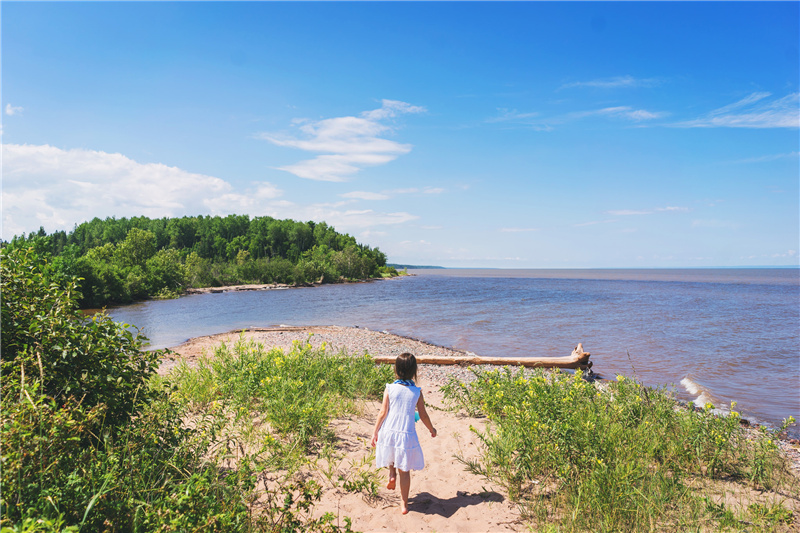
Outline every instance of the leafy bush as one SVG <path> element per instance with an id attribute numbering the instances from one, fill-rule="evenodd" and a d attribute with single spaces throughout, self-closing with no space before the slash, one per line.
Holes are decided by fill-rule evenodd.
<path id="1" fill-rule="evenodd" d="M 47 262 L 35 245 L 11 247 L 0 252 L 2 275 L 2 389 L 0 393 L 0 426 L 2 430 L 2 469 L 0 473 L 0 531 L 38 533 L 61 531 L 135 532 L 216 531 L 342 531 L 331 514 L 313 519 L 311 509 L 320 496 L 319 490 L 306 482 L 291 486 L 280 504 L 271 492 L 264 512 L 254 513 L 256 481 L 269 464 L 256 456 L 246 456 L 232 464 L 219 445 L 218 432 L 223 425 L 219 416 L 201 417 L 188 423 L 183 403 L 173 400 L 180 395 L 153 374 L 161 352 L 141 352 L 144 339 L 101 314 L 87 320 L 77 310 L 78 282 Z M 308 410 L 310 395 L 321 388 L 304 388 L 300 362 L 310 351 L 301 349 L 290 363 L 295 370 L 281 395 L 294 411 L 280 411 L 273 402 L 269 405 L 284 433 L 298 434 L 304 443 L 320 432 L 331 407 L 322 408 L 319 415 Z M 249 373 L 252 356 L 244 364 L 231 360 L 230 365 L 245 371 L 221 381 L 225 389 L 233 391 L 240 404 L 266 404 L 274 399 L 258 395 L 250 401 L 243 394 L 256 391 Z M 356 358 L 355 367 L 376 368 L 367 358 Z M 294 457 L 304 452 L 295 446 Z M 347 519 L 344 531 L 351 531 Z"/>
<path id="2" fill-rule="evenodd" d="M 161 352 L 145 352 L 141 350 L 144 339 L 100 313 L 87 320 L 77 309 L 78 285 L 74 279 L 60 278 L 30 246 L 0 251 L 0 269 L 2 293 L 2 373 L 7 394 L 18 395 L 24 382 L 38 381 L 40 393 L 61 402 L 70 397 L 78 398 L 88 408 L 101 404 L 105 404 L 105 421 L 111 428 L 127 422 L 135 411 L 135 402 L 146 399 L 145 383 L 155 370 Z"/>
<path id="3" fill-rule="evenodd" d="M 386 383 L 393 379 L 391 367 L 375 364 L 369 355 L 351 356 L 344 352 L 328 353 L 325 345 L 315 350 L 310 343 L 294 342 L 292 350 L 285 354 L 280 348 L 267 351 L 260 344 L 240 340 L 231 348 L 224 344 L 218 347 L 212 357 L 201 358 L 196 367 L 191 368 L 184 364 L 178 366 L 173 376 L 180 401 L 195 409 L 201 409 L 216 401 L 222 403 L 236 413 L 243 412 L 249 418 L 251 410 L 260 413 L 276 433 L 306 449 L 314 440 L 325 439 L 328 424 L 334 416 L 353 410 L 351 401 L 356 398 L 379 398 Z"/>
<path id="4" fill-rule="evenodd" d="M 2 416 L 4 459 L 2 474 L 2 506 L 3 524 L 19 524 L 24 531 L 25 524 L 60 524 L 55 531 L 66 525 L 78 526 L 85 531 L 191 531 L 202 525 L 210 531 L 242 530 L 249 519 L 249 511 L 241 496 L 253 489 L 253 478 L 225 474 L 203 459 L 209 443 L 194 432 L 183 427 L 178 411 L 166 401 L 155 401 L 144 408 L 125 430 L 105 433 L 103 404 L 88 409 L 70 397 L 62 406 L 26 386 L 21 400 L 2 395 Z"/>
<path id="5" fill-rule="evenodd" d="M 684 519 L 697 524 L 705 508 L 688 487 L 688 480 L 719 478 L 749 479 L 766 488 L 778 483 L 782 470 L 776 447 L 768 437 L 751 441 L 743 437 L 737 412 L 733 411 L 727 416 L 715 416 L 710 405 L 701 411 L 679 407 L 668 392 L 648 388 L 620 375 L 617 382 L 599 387 L 582 379 L 581 373 L 505 371 L 473 370 L 478 380 L 468 385 L 452 380 L 444 389 L 446 399 L 469 412 L 485 414 L 490 422 L 485 432 L 472 428 L 482 443 L 482 456 L 473 460 L 462 459 L 470 470 L 503 484 L 512 499 L 523 502 L 531 516 L 541 521 L 557 521 L 569 529 L 617 531 L 677 527 Z M 760 463 L 772 467 L 759 470 Z"/>

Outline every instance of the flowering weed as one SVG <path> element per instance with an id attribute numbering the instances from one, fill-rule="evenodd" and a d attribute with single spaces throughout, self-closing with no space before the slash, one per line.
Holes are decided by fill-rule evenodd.
<path id="1" fill-rule="evenodd" d="M 445 396 L 454 406 L 489 418 L 486 431 L 471 428 L 482 443 L 482 455 L 476 460 L 462 459 L 470 470 L 503 485 L 512 500 L 519 501 L 539 526 L 556 525 L 567 529 L 609 531 L 655 529 L 678 529 L 707 520 L 710 516 L 693 489 L 702 479 L 748 479 L 764 489 L 780 483 L 781 463 L 768 435 L 754 440 L 744 439 L 739 416 L 735 411 L 724 417 L 714 413 L 710 405 L 704 410 L 680 407 L 666 390 L 648 388 L 622 375 L 613 382 L 595 385 L 583 379 L 582 373 L 473 369 L 476 380 L 469 384 L 452 381 L 443 389 Z"/>

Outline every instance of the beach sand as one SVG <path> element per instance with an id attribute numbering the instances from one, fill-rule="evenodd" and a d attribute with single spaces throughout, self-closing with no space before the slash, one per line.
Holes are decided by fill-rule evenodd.
<path id="1" fill-rule="evenodd" d="M 483 428 L 485 421 L 444 411 L 440 387 L 452 374 L 467 381 L 472 375 L 467 369 L 456 366 L 440 367 L 432 365 L 420 365 L 418 383 L 422 388 L 429 413 L 439 435 L 433 439 L 421 423 L 417 427 L 427 466 L 421 471 L 412 472 L 409 514 L 403 516 L 399 510 L 399 486 L 394 492 L 385 488 L 388 471 L 381 470 L 381 489 L 377 500 L 367 501 L 363 497 L 334 487 L 321 475 L 313 476 L 325 489 L 322 499 L 315 508 L 315 516 L 329 511 L 342 519 L 347 516 L 353 519 L 353 530 L 390 532 L 397 531 L 484 532 L 525 530 L 516 507 L 501 490 L 482 478 L 466 471 L 465 466 L 453 456 L 461 452 L 467 457 L 477 456 L 477 440 L 468 427 Z M 190 364 L 207 351 L 223 342 L 234 343 L 241 337 L 263 344 L 265 348 L 279 347 L 289 350 L 293 341 L 309 341 L 316 347 L 326 342 L 334 352 L 344 348 L 350 353 L 360 354 L 365 350 L 372 354 L 395 355 L 408 351 L 417 355 L 455 356 L 463 353 L 416 340 L 364 329 L 326 326 L 302 328 L 266 328 L 195 338 L 173 349 L 175 355 L 166 358 L 158 372 L 165 373 L 175 365 L 178 359 L 183 359 Z M 362 415 L 334 421 L 333 425 L 339 440 L 337 446 L 339 453 L 344 454 L 339 463 L 343 474 L 351 464 L 364 460 L 370 452 L 369 443 L 381 402 L 373 401 L 364 403 Z"/>
<path id="2" fill-rule="evenodd" d="M 344 517 L 351 517 L 355 531 L 402 532 L 419 531 L 466 532 L 528 531 L 518 509 L 501 489 L 481 477 L 468 472 L 463 464 L 454 457 L 456 453 L 468 459 L 478 456 L 477 439 L 470 430 L 470 425 L 483 430 L 486 421 L 440 410 L 444 407 L 440 387 L 452 376 L 467 382 L 474 376 L 469 369 L 457 366 L 420 365 L 418 385 L 422 388 L 431 418 L 439 434 L 433 439 L 421 423 L 417 427 L 427 466 L 421 471 L 412 473 L 409 514 L 403 516 L 399 510 L 399 489 L 392 491 L 385 489 L 387 471 L 381 470 L 381 488 L 378 499 L 367 500 L 360 494 L 348 493 L 318 472 L 311 475 L 324 487 L 322 500 L 315 507 L 315 516 L 330 512 L 339 519 L 342 526 Z M 293 341 L 310 342 L 315 348 L 325 342 L 333 352 L 343 349 L 352 354 L 395 355 L 408 351 L 416 355 L 457 356 L 462 352 L 399 336 L 365 329 L 332 326 L 292 327 L 257 328 L 192 339 L 173 349 L 174 353 L 164 359 L 158 372 L 167 373 L 181 358 L 190 364 L 222 342 L 231 344 L 242 338 L 260 343 L 266 348 L 279 347 L 289 350 Z M 351 465 L 366 461 L 370 452 L 369 443 L 380 406 L 378 401 L 364 402 L 361 415 L 333 421 L 333 427 L 338 439 L 337 450 L 341 458 L 331 470 L 345 475 L 353 470 Z M 800 467 L 800 457 L 795 446 L 784 443 L 783 448 L 793 462 L 796 472 Z"/>

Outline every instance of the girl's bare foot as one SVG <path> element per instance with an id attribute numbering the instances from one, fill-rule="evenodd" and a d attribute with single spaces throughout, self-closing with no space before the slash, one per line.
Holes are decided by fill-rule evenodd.
<path id="1" fill-rule="evenodd" d="M 402 500 L 400 505 L 401 507 L 401 513 L 405 515 L 406 514 L 410 511 L 409 510 L 407 502 L 402 502 Z"/>
<path id="2" fill-rule="evenodd" d="M 387 484 L 387 489 L 392 490 L 394 490 L 396 487 L 396 479 L 394 478 L 390 478 Z"/>

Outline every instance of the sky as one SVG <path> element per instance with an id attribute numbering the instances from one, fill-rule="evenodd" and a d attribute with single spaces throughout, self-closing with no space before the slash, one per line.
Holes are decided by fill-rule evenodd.
<path id="1" fill-rule="evenodd" d="M 421 2 L 372 3 L 4 2 L 0 5 L 2 77 L 2 239 L 37 230 L 66 230 L 95 217 L 168 217 L 239 214 L 324 222 L 387 254 L 390 263 L 485 268 L 645 268 L 800 265 L 800 100 L 800 4 L 796 2 L 543 3 Z"/>

